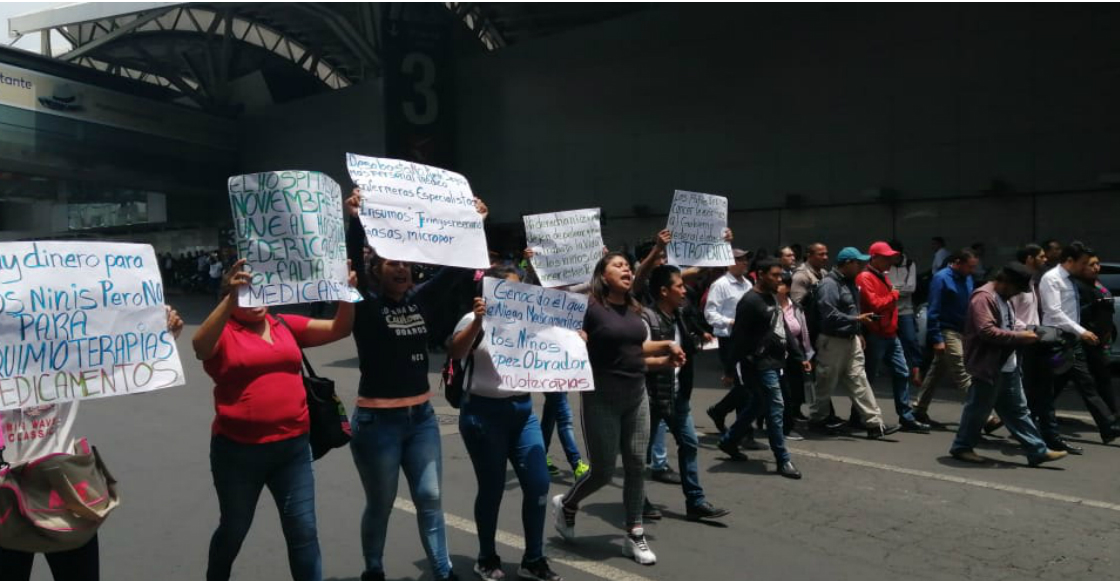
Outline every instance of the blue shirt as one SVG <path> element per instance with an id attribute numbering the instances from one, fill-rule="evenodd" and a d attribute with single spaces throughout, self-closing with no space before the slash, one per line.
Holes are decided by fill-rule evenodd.
<path id="1" fill-rule="evenodd" d="M 945 342 L 941 331 L 945 329 L 962 332 L 968 308 L 969 300 L 974 288 L 973 278 L 960 275 L 949 266 L 938 271 L 931 280 L 927 318 L 927 335 L 932 344 Z"/>

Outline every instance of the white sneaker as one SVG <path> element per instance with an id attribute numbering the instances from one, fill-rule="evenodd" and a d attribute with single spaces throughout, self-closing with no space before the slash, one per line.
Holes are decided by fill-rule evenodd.
<path id="1" fill-rule="evenodd" d="M 638 527 L 624 537 L 623 546 L 623 554 L 634 559 L 638 563 L 644 565 L 652 565 L 656 563 L 656 556 L 652 551 L 649 546 L 644 535 L 644 528 Z"/>
<path id="2" fill-rule="evenodd" d="M 556 530 L 565 540 L 570 541 L 575 538 L 574 521 L 570 525 L 566 518 L 563 503 L 564 494 L 560 494 L 553 497 L 551 502 L 554 510 L 554 526 Z"/>

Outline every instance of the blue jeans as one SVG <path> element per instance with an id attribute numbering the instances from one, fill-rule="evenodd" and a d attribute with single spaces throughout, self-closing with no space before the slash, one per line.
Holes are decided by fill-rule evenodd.
<path id="1" fill-rule="evenodd" d="M 206 581 L 224 581 L 229 580 L 233 563 L 251 526 L 261 491 L 267 486 L 276 502 L 286 543 L 291 574 L 294 581 L 321 581 L 321 557 L 317 534 L 315 510 L 314 483 L 309 437 L 305 435 L 280 441 L 260 444 L 241 444 L 219 435 L 212 436 L 210 452 L 211 471 L 220 509 L 219 524 L 211 539 Z"/>
<path id="2" fill-rule="evenodd" d="M 784 404 L 780 381 L 780 369 L 744 371 L 743 381 L 749 382 L 744 387 L 748 394 L 748 402 L 731 427 L 721 438 L 721 442 L 737 444 L 751 431 L 751 424 L 757 419 L 766 416 L 766 427 L 771 449 L 779 465 L 790 460 L 790 454 L 786 448 L 783 427 Z"/>
<path id="3" fill-rule="evenodd" d="M 540 420 L 542 434 L 546 452 L 551 442 L 554 428 L 556 428 L 560 442 L 568 462 L 573 470 L 582 458 L 576 442 L 573 424 L 573 416 L 566 392 L 550 392 L 545 394 L 545 402 Z"/>
<path id="4" fill-rule="evenodd" d="M 544 444 L 539 423 L 533 412 L 531 397 L 528 394 L 504 399 L 471 396 L 462 406 L 459 421 L 460 431 L 474 467 L 478 486 L 474 507 L 479 543 L 479 561 L 497 555 L 495 543 L 500 504 L 505 490 L 507 461 L 511 464 L 518 478 L 522 492 L 521 514 L 526 546 L 523 560 L 532 562 L 543 557 L 543 539 L 550 479 L 545 458 Z"/>
<path id="5" fill-rule="evenodd" d="M 1004 423 L 1009 432 L 1023 445 L 1030 460 L 1035 460 L 1046 454 L 1048 450 L 1035 424 L 1031 419 L 1022 385 L 1022 374 L 1018 369 L 1013 372 L 1001 372 L 998 381 L 998 386 L 973 376 L 967 400 L 963 409 L 958 431 L 951 448 L 951 452 L 956 452 L 973 449 L 980 439 L 982 429 L 994 409 Z"/>
<path id="6" fill-rule="evenodd" d="M 891 371 L 893 392 L 896 412 L 902 421 L 914 421 L 914 416 L 910 404 L 909 384 L 910 370 L 904 355 L 902 344 L 898 337 L 892 338 L 885 338 L 869 334 L 866 337 L 866 354 L 865 369 L 869 383 L 873 386 L 881 364 L 886 363 Z"/>
<path id="7" fill-rule="evenodd" d="M 901 341 L 908 367 L 911 369 L 920 368 L 922 364 L 922 353 L 918 338 L 918 324 L 915 314 L 908 314 L 904 315 L 900 314 L 898 317 L 898 337 Z"/>
<path id="8" fill-rule="evenodd" d="M 666 436 L 668 429 L 665 419 L 655 420 L 657 422 L 651 434 L 649 446 L 649 452 L 647 455 L 647 462 L 653 471 L 658 472 L 668 470 L 669 468 L 666 444 Z"/>
<path id="9" fill-rule="evenodd" d="M 440 436 L 434 411 L 429 402 L 411 407 L 380 409 L 357 407 L 353 413 L 351 450 L 366 496 L 366 505 L 361 522 L 361 539 L 366 573 L 384 573 L 383 555 L 389 518 L 396 498 L 400 471 L 404 472 L 416 510 L 421 541 L 435 577 L 444 579 L 451 572 L 441 500 L 442 465 Z"/>
<path id="10" fill-rule="evenodd" d="M 695 507 L 705 502 L 704 492 L 699 482 L 698 455 L 699 441 L 691 414 L 691 405 L 688 395 L 682 395 L 679 391 L 675 396 L 672 417 L 661 419 L 656 411 L 651 410 L 651 423 L 656 423 L 660 432 L 664 433 L 666 428 L 672 433 L 677 444 L 678 456 L 678 467 L 687 507 Z M 664 469 L 668 468 L 668 459 L 662 459 Z M 664 458 L 664 437 L 662 437 L 662 457 Z M 657 456 L 654 451 L 655 469 Z"/>

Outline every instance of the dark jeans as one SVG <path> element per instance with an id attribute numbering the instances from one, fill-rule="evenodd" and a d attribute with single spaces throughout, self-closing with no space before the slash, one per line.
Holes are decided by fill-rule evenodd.
<path id="1" fill-rule="evenodd" d="M 545 401 L 540 420 L 542 435 L 546 453 L 550 446 L 554 429 L 555 429 L 566 458 L 573 471 L 582 458 L 576 440 L 574 432 L 573 416 L 567 393 L 563 392 L 550 392 L 545 394 Z"/>
<path id="2" fill-rule="evenodd" d="M 994 410 L 1004 422 L 1008 430 L 1023 446 L 1029 459 L 1033 461 L 1039 459 L 1047 453 L 1047 447 L 1030 417 L 1022 387 L 1020 370 L 1012 372 L 1000 372 L 995 384 L 973 377 L 967 400 L 963 408 L 958 430 L 950 451 L 955 452 L 971 451 L 981 441 L 981 431 Z"/>
<path id="3" fill-rule="evenodd" d="M 743 379 L 746 384 L 742 387 L 748 395 L 748 401 L 734 423 L 720 440 L 736 445 L 750 432 L 753 421 L 762 417 L 767 418 L 766 427 L 771 449 L 777 462 L 781 464 L 790 460 L 790 454 L 786 448 L 783 427 L 784 404 L 780 382 L 780 370 L 744 370 Z"/>
<path id="4" fill-rule="evenodd" d="M 705 502 L 704 492 L 699 482 L 698 455 L 699 441 L 691 414 L 690 400 L 687 394 L 682 395 L 679 390 L 675 395 L 671 417 L 663 417 L 657 411 L 658 406 L 651 406 L 651 424 L 657 427 L 663 420 L 677 443 L 678 457 L 678 467 L 681 478 L 682 489 L 686 499 L 686 506 L 691 507 L 697 506 Z"/>
<path id="5" fill-rule="evenodd" d="M 749 395 L 742 389 L 736 381 L 722 399 L 712 406 L 716 414 L 720 416 L 725 416 L 732 411 L 737 411 L 743 408 Z M 733 357 L 731 347 L 731 339 L 728 337 L 719 337 L 718 352 L 721 368 L 721 376 L 728 365 L 728 361 Z"/>
<path id="6" fill-rule="evenodd" d="M 1088 368 L 1096 383 L 1098 392 L 1105 403 L 1115 417 L 1120 411 L 1115 391 L 1112 386 L 1112 376 L 1109 359 L 1109 348 L 1103 344 L 1094 346 L 1085 346 L 1086 359 Z"/>
<path id="7" fill-rule="evenodd" d="M 922 366 L 922 352 L 918 338 L 918 324 L 915 314 L 898 315 L 898 337 L 901 341 L 907 363 L 910 369 L 919 368 Z"/>
<path id="8" fill-rule="evenodd" d="M 866 338 L 866 357 L 865 368 L 868 381 L 873 387 L 880 367 L 884 363 L 888 366 L 892 376 L 892 386 L 896 412 L 901 421 L 914 421 L 914 416 L 910 404 L 909 384 L 910 370 L 906 361 L 901 341 L 897 338 L 886 338 L 868 334 Z"/>
<path id="9" fill-rule="evenodd" d="M 282 530 L 286 541 L 290 571 L 295 581 L 321 581 L 321 555 L 317 537 L 313 473 L 309 437 L 305 435 L 280 441 L 261 444 L 241 444 L 219 435 L 212 437 L 210 457 L 212 474 L 220 510 L 219 524 L 211 539 L 206 581 L 227 581 L 230 577 L 232 565 L 251 526 L 260 494 L 265 486 L 269 488 L 280 514 Z"/>
<path id="10" fill-rule="evenodd" d="M 1102 436 L 1115 427 L 1116 416 L 1098 389 L 1098 383 L 1090 369 L 1085 346 L 1079 343 L 1074 348 L 1074 363 L 1068 371 L 1060 375 L 1052 376 L 1052 396 L 1055 400 L 1070 382 L 1078 391 L 1086 407 L 1092 416 Z M 1043 431 L 1044 435 L 1050 433 L 1057 434 L 1057 421 L 1051 404 L 1051 413 L 1049 429 Z"/>
<path id="11" fill-rule="evenodd" d="M 511 464 L 518 478 L 522 493 L 521 517 L 526 541 L 524 561 L 535 561 L 543 557 L 543 538 L 550 478 L 548 472 L 540 426 L 532 410 L 532 398 L 527 394 L 504 399 L 474 396 L 463 403 L 459 420 L 460 431 L 474 467 L 478 486 L 474 506 L 479 542 L 479 561 L 497 555 L 495 543 L 500 505 L 505 490 L 507 463 Z"/>
<path id="12" fill-rule="evenodd" d="M 51 571 L 54 581 L 99 581 L 99 550 L 98 539 L 95 535 L 92 540 L 82 547 L 72 550 L 43 554 Z M 30 581 L 35 554 L 4 549 L 0 548 L 0 578 L 4 581 Z"/>
<path id="13" fill-rule="evenodd" d="M 396 498 L 400 472 L 404 472 L 416 510 L 421 542 L 435 578 L 446 578 L 451 572 L 451 562 L 448 555 L 444 516 L 441 501 L 442 466 L 440 433 L 434 410 L 429 402 L 404 408 L 380 409 L 357 407 L 352 416 L 353 439 L 350 448 L 367 499 L 361 522 L 361 540 L 366 573 L 384 573 L 383 556 L 389 518 Z"/>

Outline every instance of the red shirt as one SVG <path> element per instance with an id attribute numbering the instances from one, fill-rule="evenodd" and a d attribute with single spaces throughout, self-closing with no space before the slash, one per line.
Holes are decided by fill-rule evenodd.
<path id="1" fill-rule="evenodd" d="M 297 338 L 306 328 L 310 319 L 294 315 L 283 315 L 291 330 L 267 314 L 272 344 L 231 318 L 223 329 L 213 356 L 203 362 L 203 367 L 215 382 L 214 395 L 216 415 L 211 432 L 240 443 L 255 444 L 284 440 L 308 433 L 310 426 L 306 395 L 301 376 L 301 354 Z"/>
<path id="2" fill-rule="evenodd" d="M 898 306 L 899 292 L 894 289 L 886 274 L 877 272 L 869 267 L 857 275 L 856 282 L 860 290 L 861 313 L 877 313 L 880 317 L 879 321 L 873 321 L 864 324 L 865 329 L 872 334 L 889 339 L 897 337 L 898 321 Z"/>

